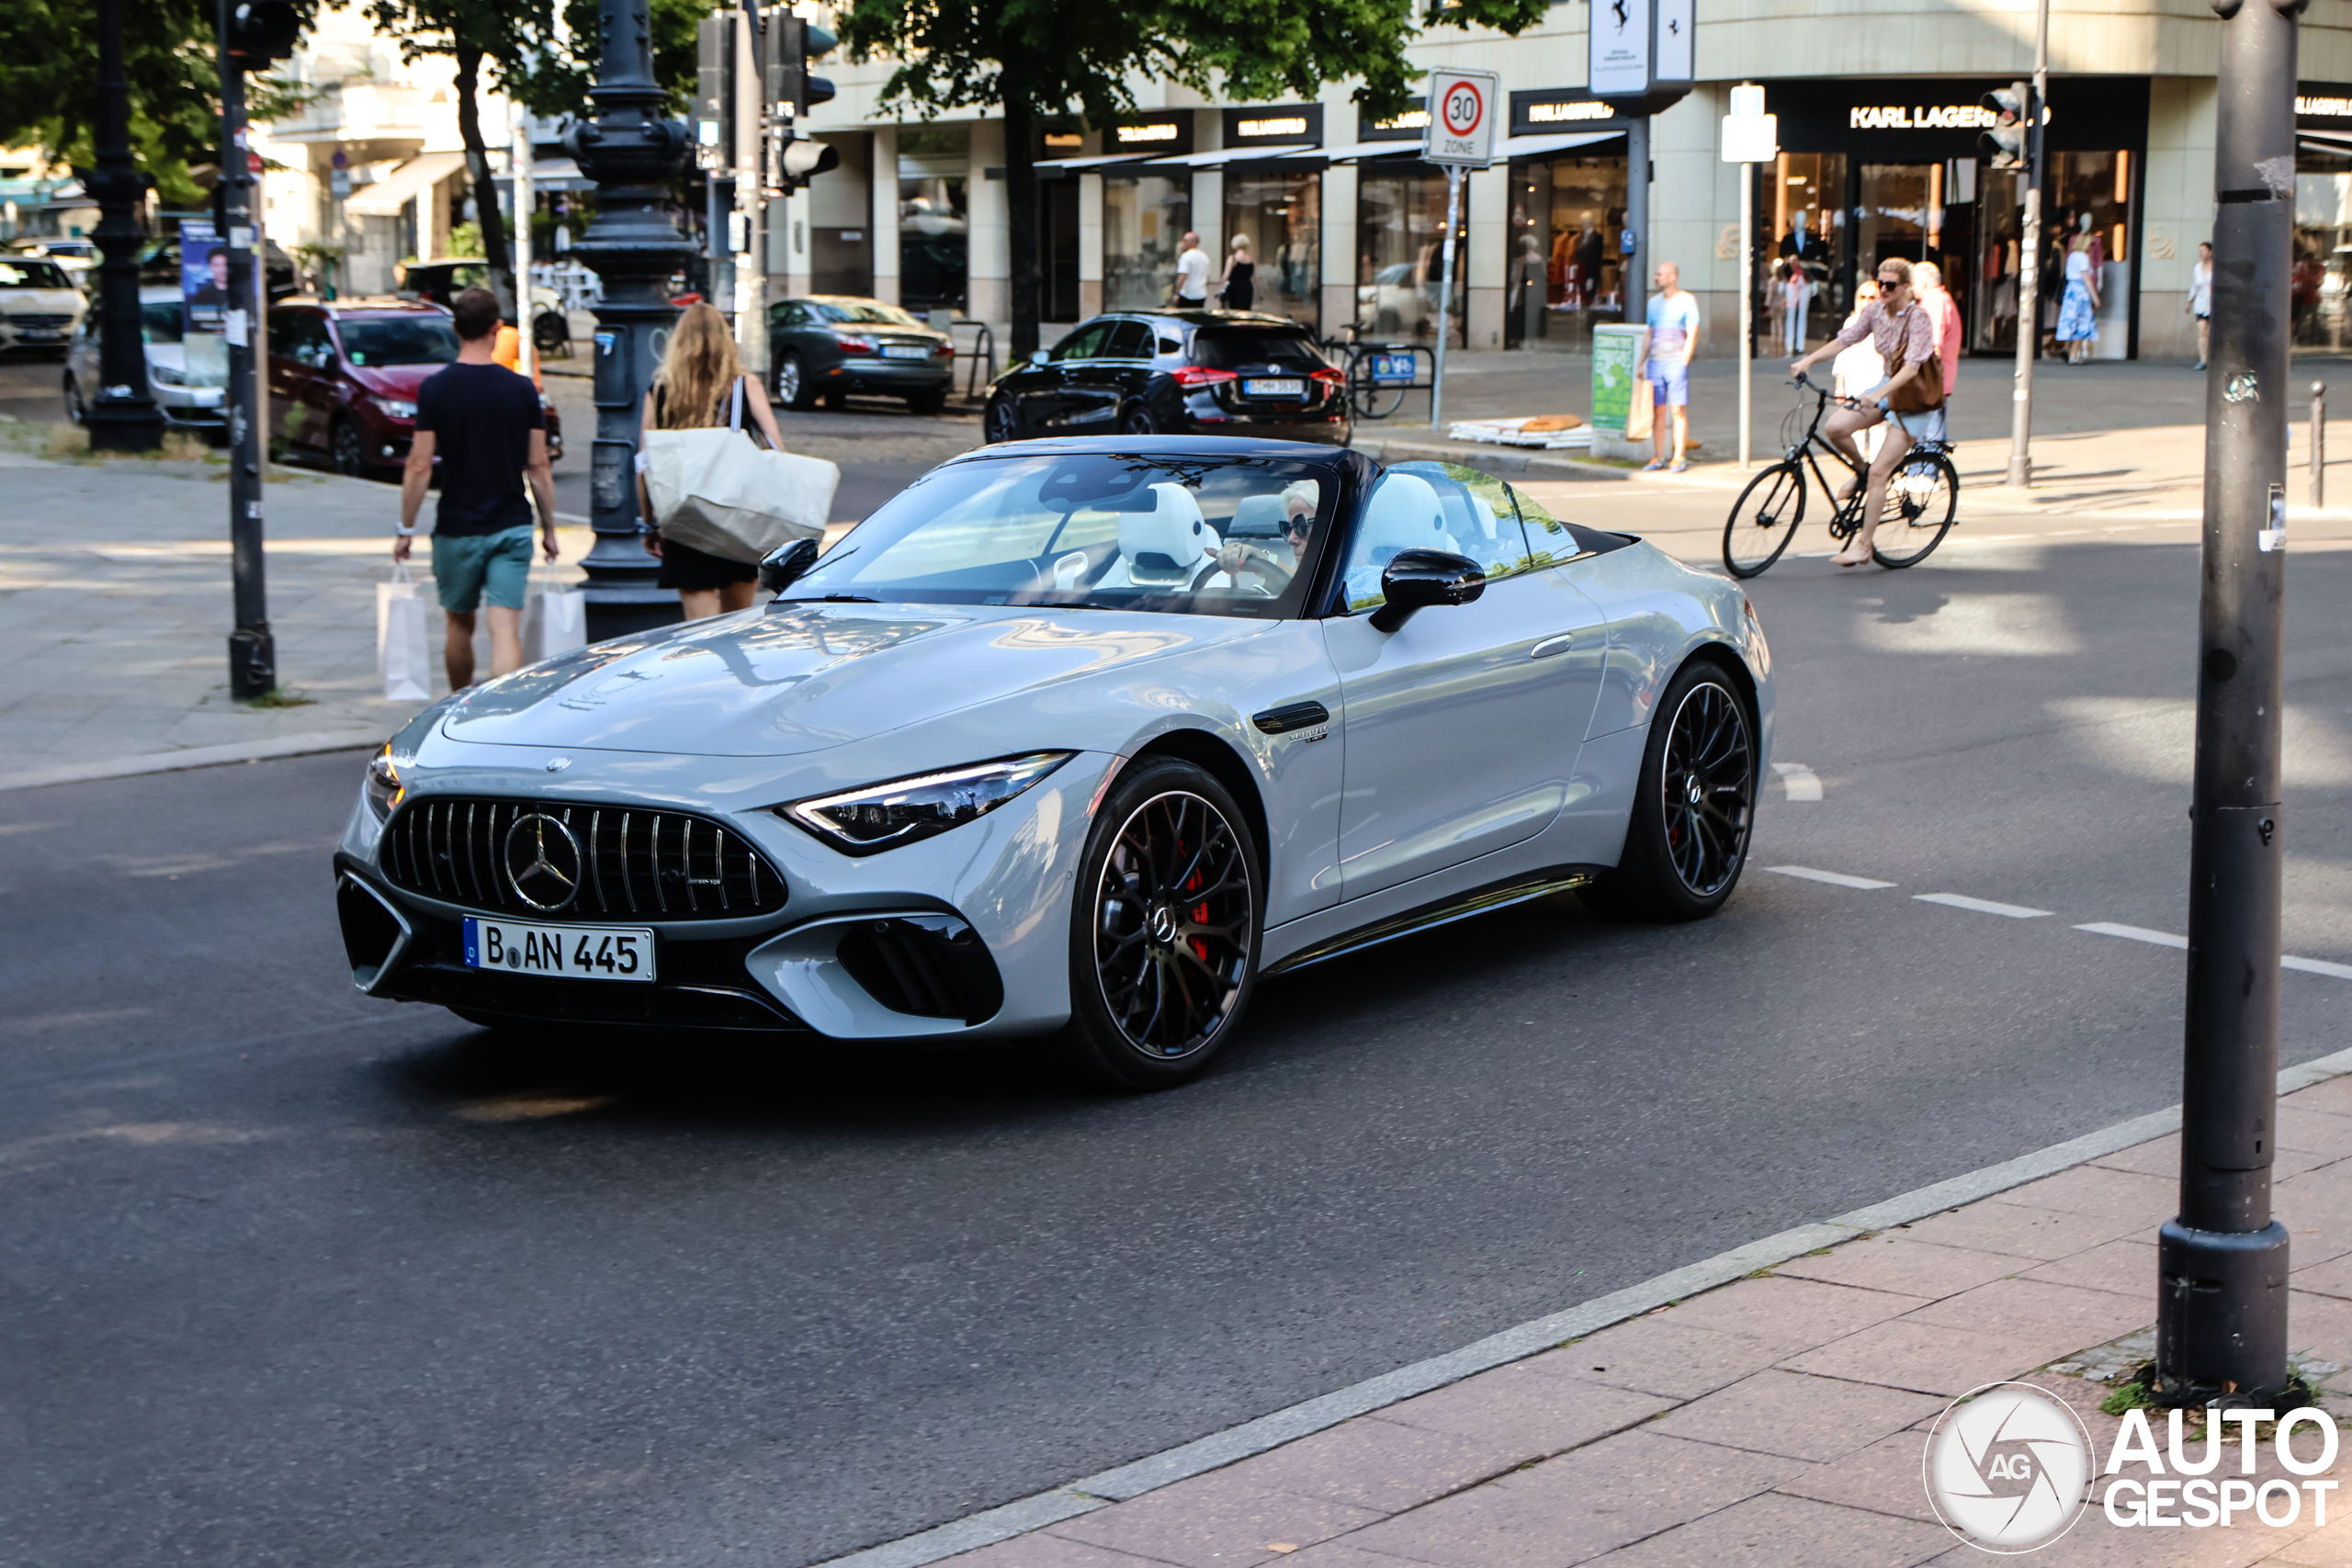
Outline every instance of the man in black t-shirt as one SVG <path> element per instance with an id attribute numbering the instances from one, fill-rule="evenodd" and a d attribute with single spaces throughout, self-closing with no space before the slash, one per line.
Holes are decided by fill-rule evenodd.
<path id="1" fill-rule="evenodd" d="M 403 473 L 401 524 L 393 552 L 396 562 L 409 559 L 418 513 L 438 466 L 440 496 L 433 532 L 433 570 L 447 623 L 445 659 L 452 692 L 473 682 L 476 611 L 486 601 L 494 675 L 521 666 L 520 621 L 531 563 L 534 498 L 548 562 L 559 557 L 552 482 L 540 399 L 531 381 L 494 362 L 501 311 L 495 296 L 477 287 L 458 294 L 452 310 L 460 344 L 458 359 L 421 383 L 416 398 L 416 432 Z"/>

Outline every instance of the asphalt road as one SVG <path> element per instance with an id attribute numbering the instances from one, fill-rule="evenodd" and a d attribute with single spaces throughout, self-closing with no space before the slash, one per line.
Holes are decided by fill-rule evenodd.
<path id="1" fill-rule="evenodd" d="M 805 1564 L 1156 1450 L 1777 1231 L 2086 1132 L 2177 1099 L 2181 955 L 2072 928 L 2091 921 L 2183 930 L 2196 553 L 2188 546 L 1952 546 L 1918 571 L 1857 575 L 1792 560 L 1753 585 L 1782 682 L 1778 758 L 1817 771 L 1822 802 L 1766 798 L 1749 875 L 1717 919 L 1671 930 L 1611 927 L 1566 901 L 1490 917 L 1269 985 L 1223 1067 L 1188 1090 L 1141 1100 L 1074 1093 L 1018 1050 L 959 1056 L 645 1040 L 522 1050 L 426 1009 L 365 1002 L 349 990 L 330 910 L 327 852 L 356 785 L 356 754 L 0 795 L 0 1558 L 34 1564 Z M 2352 963 L 2352 552 L 2290 560 L 2288 950 Z M 2348 980 L 2284 976 L 2284 1058 L 2343 1049 Z M 1860 892 L 1763 871 L 1790 863 L 1898 884 Z M 1917 900 L 1944 891 L 2052 912 L 2018 919 Z"/>

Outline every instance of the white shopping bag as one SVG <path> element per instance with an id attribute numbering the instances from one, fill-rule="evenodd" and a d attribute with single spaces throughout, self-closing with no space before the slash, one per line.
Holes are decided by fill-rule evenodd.
<path id="1" fill-rule="evenodd" d="M 412 702 L 430 700 L 432 671 L 425 604 L 405 562 L 396 562 L 391 580 L 376 585 L 377 636 L 379 669 L 385 700 Z"/>
<path id="2" fill-rule="evenodd" d="M 565 583 L 549 571 L 534 571 L 523 611 L 521 633 L 524 659 L 526 664 L 586 646 L 584 593 L 578 586 Z"/>

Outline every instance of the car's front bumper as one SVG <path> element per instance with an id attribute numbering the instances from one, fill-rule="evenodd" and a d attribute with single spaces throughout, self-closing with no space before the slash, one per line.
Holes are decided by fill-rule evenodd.
<path id="1" fill-rule="evenodd" d="M 721 823 L 757 850 L 789 889 L 784 909 L 767 916 L 695 920 L 602 918 L 568 923 L 647 925 L 655 931 L 657 983 L 541 979 L 467 967 L 461 925 L 468 913 L 513 921 L 514 915 L 424 896 L 395 886 L 380 861 L 381 830 L 365 801 L 356 803 L 335 863 L 354 983 L 372 997 L 438 1003 L 473 1015 L 560 1022 L 810 1032 L 837 1039 L 1001 1038 L 1051 1031 L 1069 1018 L 1069 902 L 1096 794 L 1114 758 L 1083 751 L 1012 803 L 953 831 L 875 856 L 843 856 L 767 808 L 814 792 L 808 759 L 675 758 L 608 753 L 597 783 L 551 784 L 543 749 L 457 744 L 439 739 L 435 756 L 469 765 L 402 769 L 419 800 L 436 793 L 688 811 Z M 893 1004 L 929 994 L 929 1011 L 909 1012 Z M 989 998 L 984 1017 L 969 998 Z"/>

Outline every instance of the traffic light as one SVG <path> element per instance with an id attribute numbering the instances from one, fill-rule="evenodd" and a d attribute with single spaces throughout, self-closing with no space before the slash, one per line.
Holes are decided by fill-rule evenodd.
<path id="1" fill-rule="evenodd" d="M 2007 88 L 1996 89 L 1984 95 L 1981 107 L 1995 113 L 1996 124 L 1980 136 L 1980 142 L 1993 169 L 2018 169 L 2028 164 L 2028 138 L 2031 89 L 2027 83 L 2018 82 Z"/>
<path id="2" fill-rule="evenodd" d="M 770 59 L 770 98 L 781 110 L 788 108 L 793 118 L 805 118 L 811 107 L 831 101 L 836 94 L 831 80 L 809 74 L 808 62 L 836 48 L 838 40 L 831 31 L 786 11 L 773 19 L 775 44 Z"/>
<path id="3" fill-rule="evenodd" d="M 224 51 L 248 68 L 259 67 L 291 56 L 302 25 L 294 0 L 235 0 L 230 7 L 222 44 Z"/>
<path id="4" fill-rule="evenodd" d="M 700 19 L 697 26 L 697 77 L 694 113 L 697 166 L 706 170 L 725 170 L 733 167 L 734 75 L 735 57 L 734 16 L 719 11 Z"/>

